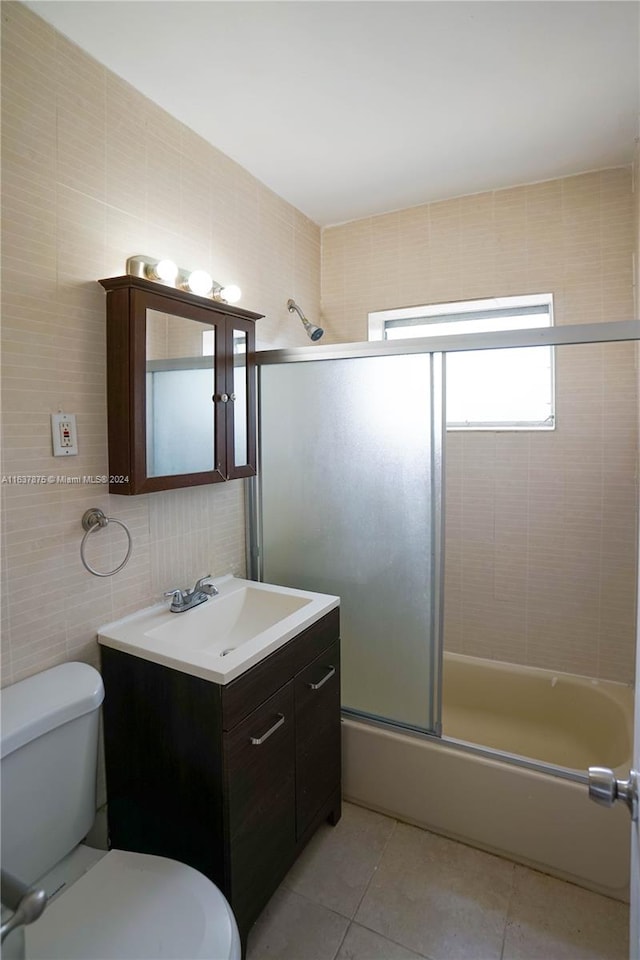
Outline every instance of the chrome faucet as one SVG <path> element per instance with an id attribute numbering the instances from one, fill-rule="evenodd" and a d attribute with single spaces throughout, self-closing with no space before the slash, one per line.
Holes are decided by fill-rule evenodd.
<path id="1" fill-rule="evenodd" d="M 176 613 L 185 612 L 204 602 L 211 596 L 215 596 L 219 592 L 217 588 L 211 581 L 210 574 L 198 580 L 192 590 L 188 589 L 174 588 L 164 593 L 164 598 L 173 598 L 170 607 L 170 611 Z"/>

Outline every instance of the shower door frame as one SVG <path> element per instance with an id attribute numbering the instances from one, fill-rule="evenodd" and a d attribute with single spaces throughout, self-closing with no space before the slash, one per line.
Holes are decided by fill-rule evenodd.
<path id="1" fill-rule="evenodd" d="M 260 376 L 262 366 L 290 363 L 413 354 L 429 354 L 433 357 L 431 390 L 432 408 L 432 471 L 435 499 L 431 537 L 433 595 L 431 625 L 433 641 L 430 652 L 433 730 L 428 730 L 342 706 L 343 715 L 359 721 L 431 739 L 437 739 L 467 751 L 489 757 L 499 755 L 514 764 L 582 781 L 586 779 L 548 764 L 448 737 L 442 734 L 442 684 L 444 608 L 444 555 L 446 512 L 444 496 L 445 469 L 445 420 L 446 354 L 457 352 L 626 341 L 640 341 L 640 320 L 576 324 L 538 328 L 387 341 L 370 341 L 257 351 L 256 364 L 258 411 L 258 474 L 246 482 L 248 578 L 261 582 L 263 569 L 263 546 L 260 486 L 261 480 L 261 403 Z"/>

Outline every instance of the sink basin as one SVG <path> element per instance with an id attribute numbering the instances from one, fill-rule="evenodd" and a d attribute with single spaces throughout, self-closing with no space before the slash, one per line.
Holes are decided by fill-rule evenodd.
<path id="1" fill-rule="evenodd" d="M 175 651 L 176 644 L 180 644 L 183 648 L 206 651 L 211 656 L 225 655 L 311 603 L 312 599 L 274 591 L 270 592 L 252 585 L 248 585 L 210 599 L 207 603 L 183 614 L 173 615 L 170 621 L 147 632 L 147 637 L 152 638 L 169 651 Z"/>
<path id="2" fill-rule="evenodd" d="M 170 613 L 167 605 L 159 605 L 143 610 L 100 628 L 98 632 L 99 643 L 190 674 L 222 684 L 227 683 L 267 656 L 339 604 L 338 597 L 269 584 L 254 582 L 228 576 L 214 581 L 220 593 L 193 609 L 179 614 Z"/>

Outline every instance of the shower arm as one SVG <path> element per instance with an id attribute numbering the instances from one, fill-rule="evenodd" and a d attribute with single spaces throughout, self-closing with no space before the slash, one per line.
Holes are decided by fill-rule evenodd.
<path id="1" fill-rule="evenodd" d="M 290 313 L 296 312 L 304 326 L 309 337 L 314 341 L 318 340 L 323 335 L 324 331 L 319 327 L 308 320 L 300 308 L 292 298 L 287 301 L 287 308 Z"/>
<path id="2" fill-rule="evenodd" d="M 287 301 L 287 306 L 290 313 L 295 311 L 303 323 L 309 323 L 308 319 L 305 316 L 302 311 L 292 298 Z"/>

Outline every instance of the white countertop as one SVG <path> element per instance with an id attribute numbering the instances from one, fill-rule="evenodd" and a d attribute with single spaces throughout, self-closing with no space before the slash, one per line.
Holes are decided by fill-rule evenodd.
<path id="1" fill-rule="evenodd" d="M 221 685 L 229 683 L 339 605 L 339 597 L 227 576 L 212 580 L 220 592 L 187 612 L 171 613 L 167 603 L 150 607 L 98 628 L 98 643 Z"/>

